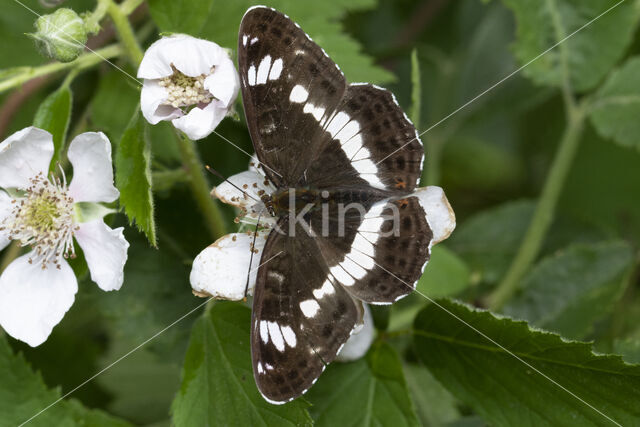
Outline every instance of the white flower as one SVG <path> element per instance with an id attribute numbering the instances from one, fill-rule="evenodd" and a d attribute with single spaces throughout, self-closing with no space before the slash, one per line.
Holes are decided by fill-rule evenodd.
<path id="1" fill-rule="evenodd" d="M 194 260 L 190 276 L 190 281 L 194 294 L 204 297 L 214 297 L 218 299 L 241 300 L 247 295 L 253 295 L 258 269 L 261 262 L 262 253 L 268 234 L 267 230 L 258 233 L 252 247 L 254 232 L 234 233 L 224 236 L 202 251 Z M 276 223 L 276 219 L 267 213 L 261 197 L 274 193 L 276 189 L 260 172 L 254 159 L 249 170 L 235 175 L 215 188 L 212 194 L 223 202 L 239 208 L 242 216 L 254 222 L 260 214 L 260 225 L 270 227 Z M 435 244 L 447 238 L 455 227 L 455 216 L 441 187 L 430 186 L 416 189 L 412 195 L 417 197 L 426 214 L 433 236 L 431 244 Z M 373 341 L 375 331 L 369 308 L 365 305 L 364 326 L 354 332 L 341 351 L 338 359 L 344 361 L 354 360 L 364 355 Z"/>
<path id="2" fill-rule="evenodd" d="M 0 144 L 0 186 L 4 191 L 0 190 L 0 250 L 13 240 L 24 246 L 29 246 L 32 250 L 14 260 L 0 275 L 0 325 L 10 335 L 34 347 L 44 342 L 72 305 L 78 288 L 76 276 L 64 258 L 75 257 L 73 236 L 84 252 L 92 279 L 102 289 L 107 291 L 120 289 L 123 281 L 123 270 L 127 257 L 128 242 L 123 237 L 123 228 L 111 229 L 101 219 L 110 210 L 96 203 L 101 202 L 113 202 L 120 196 L 113 184 L 110 142 L 103 133 L 84 133 L 73 139 L 68 150 L 68 158 L 74 169 L 73 178 L 68 187 L 63 172 L 61 178 L 48 177 L 49 166 L 54 152 L 52 135 L 45 131 L 32 126 L 13 134 Z"/>
<path id="3" fill-rule="evenodd" d="M 146 51 L 138 71 L 138 77 L 144 79 L 141 95 L 141 109 L 145 119 L 153 125 L 163 120 L 171 120 L 174 126 L 182 131 L 193 140 L 201 139 L 209 135 L 218 125 L 227 114 L 238 94 L 239 86 L 239 78 L 233 63 L 226 50 L 215 43 L 185 35 L 179 34 L 168 37 L 164 37 L 152 44 Z"/>

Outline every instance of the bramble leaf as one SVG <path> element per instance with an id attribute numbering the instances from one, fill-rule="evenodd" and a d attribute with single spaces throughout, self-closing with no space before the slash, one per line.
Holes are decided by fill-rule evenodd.
<path id="1" fill-rule="evenodd" d="M 251 364 L 249 332 L 250 328 L 250 309 L 236 303 L 218 302 L 198 320 L 192 330 L 191 340 L 184 364 L 182 386 L 172 406 L 173 421 L 177 427 L 210 424 L 214 419 L 217 425 L 231 425 L 246 426 L 255 425 L 266 426 L 270 425 L 291 426 L 312 424 L 306 409 L 308 405 L 301 399 L 282 405 L 271 405 L 261 396 L 255 384 Z"/>
<path id="2" fill-rule="evenodd" d="M 640 57 L 636 56 L 630 59 L 617 70 L 611 74 L 596 96 L 590 113 L 590 117 L 596 129 L 604 138 L 608 138 L 623 146 L 640 149 L 640 109 Z"/>
<path id="3" fill-rule="evenodd" d="M 431 304 L 416 317 L 414 341 L 417 354 L 434 376 L 459 399 L 469 405 L 492 426 L 611 425 L 611 419 L 623 425 L 634 425 L 640 423 L 640 407 L 637 403 L 640 389 L 640 366 L 625 364 L 619 356 L 593 354 L 590 344 L 565 340 L 556 334 L 532 329 L 524 322 L 498 317 L 489 312 L 476 310 L 458 303 L 440 300 L 441 307 Z M 500 348 L 477 332 L 478 330 L 504 347 Z"/>
<path id="4" fill-rule="evenodd" d="M 333 363 L 326 371 L 308 393 L 308 398 L 313 404 L 310 410 L 316 426 L 352 425 L 371 426 L 389 425 L 400 426 L 414 426 L 419 424 L 404 376 L 400 359 L 395 350 L 388 344 L 380 342 L 373 345 L 364 359 L 349 363 Z"/>
<path id="5" fill-rule="evenodd" d="M 129 126 L 124 132 L 116 153 L 116 185 L 120 192 L 120 201 L 131 224 L 135 221 L 137 228 L 145 234 L 152 246 L 156 246 L 156 231 L 154 213 L 150 164 L 150 145 L 146 136 L 146 128 L 145 123 L 140 114 L 136 112 Z"/>
<path id="6" fill-rule="evenodd" d="M 574 245 L 542 261 L 523 279 L 521 293 L 504 308 L 505 314 L 515 318 L 521 318 L 536 326 L 559 333 L 566 337 L 578 339 L 583 338 L 592 330 L 594 323 L 610 311 L 626 286 L 629 271 L 633 262 L 633 254 L 629 245 L 621 241 L 587 245 Z"/>
<path id="7" fill-rule="evenodd" d="M 566 67 L 570 83 L 574 90 L 582 92 L 592 89 L 599 83 L 622 56 L 631 42 L 638 16 L 638 11 L 634 1 L 604 0 L 503 0 L 504 4 L 514 12 L 517 23 L 517 40 L 514 45 L 514 52 L 521 64 L 528 64 L 521 72 L 540 85 L 561 86 L 563 78 L 563 68 Z M 536 58 L 558 43 L 560 45 Z M 581 28 L 599 16 L 600 17 L 587 26 Z"/>

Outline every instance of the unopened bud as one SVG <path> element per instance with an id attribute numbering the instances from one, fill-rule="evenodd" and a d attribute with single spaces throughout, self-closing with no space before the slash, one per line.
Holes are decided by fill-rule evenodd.
<path id="1" fill-rule="evenodd" d="M 43 55 L 62 62 L 69 62 L 75 60 L 82 52 L 87 39 L 87 33 L 84 22 L 75 11 L 65 8 L 61 8 L 51 14 L 41 16 L 35 21 L 36 34 L 29 34 L 35 41 L 38 48 Z"/>

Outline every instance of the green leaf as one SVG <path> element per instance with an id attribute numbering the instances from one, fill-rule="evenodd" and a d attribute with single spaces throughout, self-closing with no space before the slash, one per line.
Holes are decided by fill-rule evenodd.
<path id="1" fill-rule="evenodd" d="M 593 354 L 589 344 L 564 340 L 556 334 L 530 329 L 525 322 L 496 317 L 490 312 L 475 310 L 459 303 L 443 300 L 439 304 L 451 313 L 433 304 L 424 309 L 416 319 L 414 342 L 417 354 L 434 376 L 459 399 L 469 405 L 492 426 L 611 425 L 611 421 L 585 404 L 586 402 L 622 425 L 637 425 L 640 421 L 640 407 L 638 403 L 638 391 L 640 387 L 640 366 L 626 365 L 619 356 Z M 521 359 L 517 359 L 482 336 L 468 325 L 472 326 L 493 339 Z M 533 367 L 579 397 L 583 402 L 535 371 Z"/>
<path id="2" fill-rule="evenodd" d="M 597 131 L 604 137 L 612 140 L 620 145 L 640 149 L 640 109 L 640 57 L 636 56 L 628 60 L 622 67 L 611 74 L 596 96 L 590 113 L 590 117 Z"/>
<path id="3" fill-rule="evenodd" d="M 51 163 L 51 168 L 55 167 L 56 162 L 60 160 L 60 154 L 63 149 L 70 121 L 72 102 L 72 94 L 68 86 L 63 86 L 48 96 L 40 105 L 35 115 L 33 126 L 46 130 L 53 135 L 54 149 L 54 154 Z"/>
<path id="4" fill-rule="evenodd" d="M 617 4 L 619 0 L 503 0 L 504 4 L 514 12 L 517 23 L 517 40 L 514 45 L 514 52 L 521 64 L 529 64 L 522 70 L 525 75 L 541 85 L 562 86 L 563 68 L 566 64 L 570 82 L 574 90 L 581 92 L 594 88 L 624 54 L 632 39 L 638 14 L 635 2 L 626 0 L 583 29 L 581 27 Z M 530 63 L 528 63 L 551 47 L 560 42 L 575 31 L 579 31 L 555 48 Z"/>
<path id="5" fill-rule="evenodd" d="M 159 27 L 163 29 L 170 28 L 172 32 L 190 34 L 197 34 L 201 29 L 205 23 L 214 2 L 213 0 L 190 0 L 186 1 L 174 0 L 149 0 L 149 6 L 152 17 Z M 223 6 L 218 3 L 217 8 Z"/>
<path id="6" fill-rule="evenodd" d="M 308 398 L 313 404 L 310 410 L 317 426 L 332 426 L 339 425 L 378 426 L 382 425 L 409 426 L 419 425 L 414 406 L 410 397 L 399 357 L 391 346 L 382 342 L 377 342 L 372 347 L 365 358 L 349 363 L 333 363 L 320 378 L 318 382 L 308 393 Z"/>
<path id="7" fill-rule="evenodd" d="M 629 271 L 633 263 L 633 252 L 627 243 L 620 241 L 588 245 L 574 245 L 540 262 L 523 280 L 521 293 L 504 308 L 504 313 L 512 317 L 521 318 L 539 327 L 559 333 L 566 337 L 579 339 L 591 332 L 595 322 L 610 312 L 626 287 Z"/>
<path id="8" fill-rule="evenodd" d="M 445 426 L 461 417 L 457 408 L 457 401 L 433 376 L 424 366 L 412 364 L 405 364 L 404 369 L 408 386 L 414 401 L 417 413 L 423 426 L 430 427 Z"/>
<path id="9" fill-rule="evenodd" d="M 126 129 L 137 110 L 137 106 L 140 96 L 139 90 L 133 85 L 131 80 L 124 75 L 118 70 L 112 69 L 101 75 L 96 92 L 90 104 L 90 116 L 92 124 L 95 128 L 99 129 L 107 134 L 112 141 L 119 141 L 125 129 Z"/>
<path id="10" fill-rule="evenodd" d="M 0 376 L 2 380 L 0 384 L 0 426 L 14 426 L 23 423 L 59 399 L 60 395 L 59 390 L 51 390 L 47 388 L 40 375 L 32 371 L 21 355 L 14 355 L 4 336 L 0 338 Z M 101 427 L 122 427 L 130 425 L 124 421 L 119 420 L 99 411 L 86 409 L 79 402 L 72 400 L 62 400 L 46 410 L 29 422 L 29 426 L 58 426 L 71 427 L 81 425 Z"/>
<path id="11" fill-rule="evenodd" d="M 629 337 L 631 338 L 616 340 L 614 342 L 614 352 L 621 355 L 626 362 L 636 364 L 640 364 L 640 338 L 636 337 Z"/>
<path id="12" fill-rule="evenodd" d="M 135 221 L 137 228 L 145 234 L 152 245 L 156 247 L 156 236 L 150 165 L 150 145 L 146 136 L 146 130 L 145 123 L 140 114 L 136 112 L 129 126 L 125 131 L 119 145 L 116 155 L 116 185 L 120 191 L 120 203 L 124 208 L 131 224 Z"/>
<path id="13" fill-rule="evenodd" d="M 288 15 L 294 20 L 322 47 L 341 68 L 349 81 L 386 82 L 393 80 L 393 74 L 373 64 L 372 59 L 361 52 L 361 46 L 353 39 L 344 33 L 340 20 L 347 11 L 361 10 L 375 6 L 376 0 L 340 0 L 329 2 L 302 2 L 295 0 L 273 0 L 268 5 Z M 217 2 L 206 17 L 206 24 L 200 32 L 190 30 L 189 34 L 213 41 L 224 47 L 236 49 L 238 29 L 242 16 L 250 6 L 262 3 L 250 0 Z M 170 32 L 184 31 L 184 27 L 174 19 L 170 21 L 161 18 L 156 22 L 161 31 Z M 174 3 L 191 4 L 188 0 L 174 1 Z M 173 8 L 184 8 L 177 5 Z M 159 16 L 151 14 L 155 18 Z"/>
<path id="14" fill-rule="evenodd" d="M 515 201 L 476 214 L 462 223 L 448 241 L 448 246 L 466 261 L 471 269 L 475 281 L 492 283 L 498 280 L 507 269 L 511 259 L 517 249 L 522 238 L 528 227 L 535 208 L 535 203 L 531 201 Z"/>
<path id="15" fill-rule="evenodd" d="M 185 361 L 182 385 L 172 406 L 173 421 L 177 427 L 199 425 L 236 425 L 240 426 L 259 425 L 267 426 L 274 425 L 284 426 L 305 425 L 310 424 L 311 420 L 306 410 L 307 404 L 301 399 L 282 405 L 273 405 L 264 400 L 256 387 L 252 371 L 250 349 L 250 309 L 236 303 L 217 303 L 198 320 L 192 330 L 191 340 Z"/>
<path id="16" fill-rule="evenodd" d="M 425 271 L 417 285 L 417 290 L 421 293 L 433 298 L 437 298 L 457 295 L 469 286 L 470 282 L 470 271 L 464 261 L 460 259 L 457 255 L 442 245 L 436 245 L 432 251 L 431 258 Z"/>

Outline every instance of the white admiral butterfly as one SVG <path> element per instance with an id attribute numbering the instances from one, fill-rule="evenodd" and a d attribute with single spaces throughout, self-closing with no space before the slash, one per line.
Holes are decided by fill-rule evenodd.
<path id="1" fill-rule="evenodd" d="M 277 228 L 285 232 L 270 231 L 261 260 L 272 260 L 258 269 L 253 305 L 251 339 L 253 370 L 259 391 L 270 402 L 283 403 L 300 396 L 310 388 L 362 320 L 364 302 L 371 304 L 389 304 L 412 292 L 429 258 L 433 234 L 419 198 L 412 195 L 420 178 L 424 156 L 422 145 L 415 129 L 390 92 L 371 84 L 348 84 L 338 66 L 288 17 L 272 9 L 259 6 L 248 10 L 242 20 L 239 33 L 238 59 L 245 116 L 257 156 L 268 179 L 278 190 L 263 200 L 277 220 Z M 291 223 L 290 208 L 308 224 Z M 343 209 L 345 204 L 357 205 L 362 209 Z"/>

